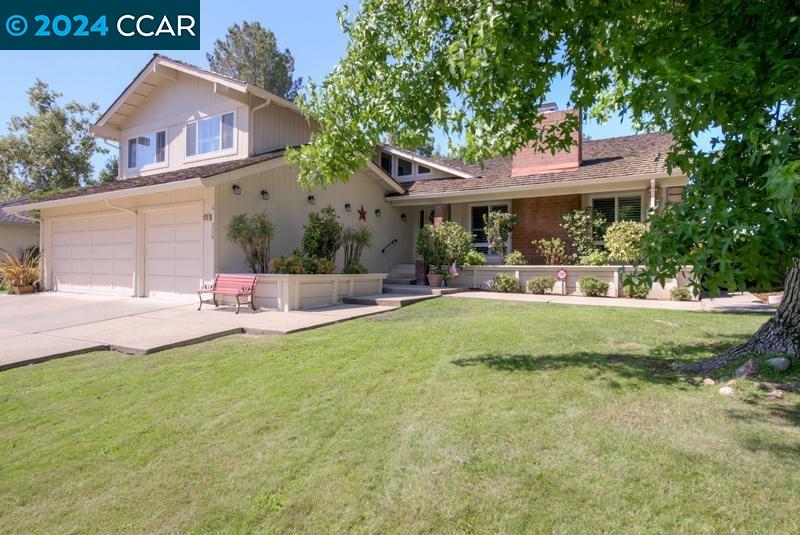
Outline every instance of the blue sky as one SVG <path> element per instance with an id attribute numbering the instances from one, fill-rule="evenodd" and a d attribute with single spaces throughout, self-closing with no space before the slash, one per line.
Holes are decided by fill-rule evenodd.
<path id="1" fill-rule="evenodd" d="M 289 48 L 296 60 L 295 75 L 320 81 L 344 53 L 346 41 L 338 25 L 336 12 L 345 2 L 326 0 L 261 1 L 251 0 L 201 0 L 201 51 L 158 51 L 175 58 L 206 67 L 205 52 L 210 50 L 215 39 L 222 37 L 229 26 L 242 20 L 259 21 L 275 33 L 280 48 Z M 64 101 L 75 100 L 83 103 L 96 102 L 104 109 L 110 105 L 152 55 L 152 51 L 0 51 L 0 61 L 6 74 L 5 84 L 0 84 L 0 133 L 5 133 L 9 117 L 29 111 L 25 91 L 37 77 L 50 84 L 51 88 L 64 94 Z M 584 128 L 585 133 L 596 139 L 633 133 L 629 124 L 614 120 L 605 125 L 587 124 Z M 551 98 L 562 107 L 566 104 L 569 88 L 567 81 L 555 84 Z M 106 157 L 96 158 L 95 167 L 101 167 Z"/>

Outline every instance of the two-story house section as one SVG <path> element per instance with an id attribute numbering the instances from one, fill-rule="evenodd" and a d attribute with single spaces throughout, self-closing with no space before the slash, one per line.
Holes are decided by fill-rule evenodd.
<path id="1" fill-rule="evenodd" d="M 373 245 L 365 251 L 361 261 L 371 272 L 384 273 L 399 265 L 409 266 L 415 262 L 414 243 L 421 226 L 451 218 L 472 231 L 476 248 L 488 253 L 482 218 L 490 210 L 509 210 L 521 217 L 508 246 L 521 250 L 532 264 L 540 261 L 531 241 L 562 235 L 561 216 L 579 207 L 594 206 L 611 221 L 626 219 L 644 220 L 648 211 L 662 202 L 678 199 L 687 177 L 667 173 L 663 158 L 672 143 L 667 134 L 653 134 L 587 141 L 576 131 L 573 150 L 546 155 L 523 148 L 517 154 L 476 164 L 429 158 L 388 145 L 376 146 L 375 157 L 343 183 L 307 190 L 297 183 L 297 170 L 284 159 L 285 148 L 305 144 L 317 126 L 291 102 L 245 82 L 156 54 L 92 127 L 93 135 L 119 146 L 120 180 L 55 194 L 35 202 L 5 207 L 5 212 L 40 210 L 44 287 L 55 290 L 147 297 L 190 298 L 218 272 L 239 273 L 247 271 L 242 251 L 225 237 L 227 228 L 235 214 L 265 213 L 277 229 L 270 248 L 273 257 L 298 249 L 309 213 L 331 205 L 344 225 L 367 225 L 374 233 Z M 551 108 L 543 110 L 548 121 L 556 121 L 573 112 Z"/>

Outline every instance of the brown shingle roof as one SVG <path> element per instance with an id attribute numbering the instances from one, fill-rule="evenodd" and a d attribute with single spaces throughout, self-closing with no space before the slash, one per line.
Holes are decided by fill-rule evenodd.
<path id="1" fill-rule="evenodd" d="M 16 205 L 27 204 L 27 199 L 19 199 L 0 201 L 0 223 L 21 224 L 36 224 L 36 222 L 19 216 L 32 217 L 31 212 L 23 212 L 19 215 L 12 214 L 4 212 L 4 208 Z"/>
<path id="2" fill-rule="evenodd" d="M 466 164 L 459 160 L 452 159 L 441 161 L 445 164 L 472 174 L 476 178 L 447 178 L 422 180 L 404 183 L 408 196 L 463 192 L 487 189 L 546 184 L 551 184 L 654 173 L 666 172 L 665 157 L 673 143 L 671 135 L 664 133 L 651 133 L 647 134 L 583 141 L 583 160 L 580 167 L 570 170 L 512 177 L 511 172 L 512 157 L 500 157 L 485 161 L 482 166 L 478 164 Z"/>
<path id="3" fill-rule="evenodd" d="M 285 149 L 280 149 L 246 158 L 210 164 L 173 171 L 104 183 L 70 190 L 44 197 L 34 202 L 41 202 L 96 194 L 181 181 L 198 178 L 205 178 L 275 159 L 284 155 Z"/>

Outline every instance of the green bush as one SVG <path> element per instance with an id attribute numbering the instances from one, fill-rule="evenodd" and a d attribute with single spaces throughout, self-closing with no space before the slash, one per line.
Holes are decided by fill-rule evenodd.
<path id="1" fill-rule="evenodd" d="M 505 265 L 526 265 L 526 260 L 523 254 L 519 251 L 514 251 L 505 257 Z"/>
<path id="2" fill-rule="evenodd" d="M 417 252 L 427 264 L 433 267 L 434 271 L 447 279 L 451 277 L 448 269 L 452 264 L 463 265 L 464 259 L 469 252 L 473 250 L 472 245 L 473 239 L 472 234 L 459 224 L 452 221 L 446 221 L 438 225 L 426 225 L 419 231 L 416 247 Z"/>
<path id="3" fill-rule="evenodd" d="M 604 281 L 592 276 L 587 276 L 585 277 L 581 277 L 578 282 L 581 293 L 587 296 L 591 296 L 595 297 L 606 296 L 608 293 L 609 286 L 608 282 Z"/>
<path id="4" fill-rule="evenodd" d="M 558 237 L 547 240 L 544 239 L 531 241 L 537 250 L 544 259 L 546 265 L 564 265 L 570 262 L 568 254 L 567 256 L 565 245 Z"/>
<path id="5" fill-rule="evenodd" d="M 511 275 L 504 273 L 497 273 L 489 285 L 489 289 L 494 292 L 507 293 L 521 293 L 520 285 L 518 279 Z"/>
<path id="6" fill-rule="evenodd" d="M 633 284 L 626 282 L 623 287 L 623 292 L 625 296 L 630 298 L 637 299 L 646 299 L 649 293 L 650 289 L 647 284 L 641 283 L 633 283 Z"/>
<path id="7" fill-rule="evenodd" d="M 482 266 L 486 264 L 486 256 L 480 252 L 475 250 L 470 250 L 464 257 L 462 265 L 465 266 Z"/>
<path id="8" fill-rule="evenodd" d="M 356 263 L 351 264 L 343 269 L 343 273 L 348 274 L 364 274 L 368 273 L 367 268 L 360 263 L 356 262 Z"/>
<path id="9" fill-rule="evenodd" d="M 689 289 L 684 287 L 678 287 L 670 289 L 670 296 L 673 301 L 688 301 L 692 300 L 692 295 Z"/>
<path id="10" fill-rule="evenodd" d="M 252 273 L 266 273 L 270 264 L 270 241 L 274 234 L 274 227 L 265 214 L 238 214 L 233 217 L 227 228 L 226 237 L 240 247 L 244 252 L 247 264 Z"/>
<path id="11" fill-rule="evenodd" d="M 308 224 L 304 226 L 304 234 L 302 240 L 302 247 L 304 256 L 312 258 L 322 258 L 335 262 L 336 255 L 342 244 L 343 232 L 343 226 L 338 222 L 335 210 L 330 205 L 319 212 L 311 212 L 308 217 Z"/>
<path id="12" fill-rule="evenodd" d="M 351 273 L 346 270 L 355 264 L 361 267 L 360 260 L 363 250 L 371 245 L 374 233 L 365 225 L 361 225 L 356 227 L 345 227 L 342 232 L 342 245 L 344 253 L 344 273 Z"/>
<path id="13" fill-rule="evenodd" d="M 508 240 L 513 227 L 518 223 L 518 217 L 514 214 L 506 212 L 492 211 L 483 216 L 485 227 L 485 232 L 490 249 L 500 256 L 501 263 L 505 263 L 505 246 Z"/>
<path id="14" fill-rule="evenodd" d="M 595 249 L 595 243 L 603 239 L 603 230 L 606 226 L 607 222 L 603 214 L 590 207 L 585 209 L 575 210 L 563 216 L 561 227 L 565 230 L 575 249 L 577 257 L 580 258 L 589 254 Z"/>
<path id="15" fill-rule="evenodd" d="M 639 263 L 641 256 L 641 249 L 640 244 L 646 233 L 646 228 L 644 224 L 634 221 L 619 221 L 609 226 L 606 231 L 604 237 L 605 246 L 611 259 L 627 264 L 632 263 Z"/>
<path id="16" fill-rule="evenodd" d="M 547 276 L 540 276 L 532 279 L 527 282 L 527 288 L 529 293 L 538 294 L 544 294 L 552 291 L 556 282 L 555 278 Z"/>
<path id="17" fill-rule="evenodd" d="M 270 261 L 270 269 L 272 273 L 283 274 L 330 274 L 334 272 L 336 264 L 332 261 L 324 258 L 317 258 L 308 256 L 304 256 L 297 250 L 288 256 L 281 255 L 279 258 Z"/>
<path id="18" fill-rule="evenodd" d="M 583 256 L 578 259 L 578 264 L 581 265 L 595 266 L 608 265 L 609 261 L 608 254 L 605 252 L 597 249 L 593 249 L 589 254 Z"/>

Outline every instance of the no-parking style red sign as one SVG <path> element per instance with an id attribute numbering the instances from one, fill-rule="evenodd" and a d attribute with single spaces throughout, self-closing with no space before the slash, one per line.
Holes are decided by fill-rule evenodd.
<path id="1" fill-rule="evenodd" d="M 561 281 L 566 280 L 568 273 L 566 269 L 562 268 L 558 270 L 556 274 L 557 280 Z"/>

